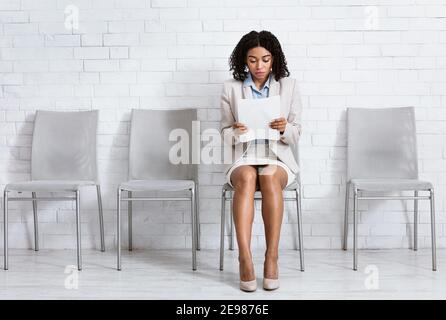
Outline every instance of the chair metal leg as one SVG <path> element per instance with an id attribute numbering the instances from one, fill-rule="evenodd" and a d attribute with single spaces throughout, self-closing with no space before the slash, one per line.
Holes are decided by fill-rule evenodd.
<path id="1" fill-rule="evenodd" d="M 191 218 L 192 238 L 192 269 L 194 272 L 197 268 L 196 253 L 196 246 L 197 242 L 196 233 L 196 225 L 195 216 L 196 218 L 195 205 L 196 201 L 195 194 L 195 187 L 190 189 L 191 193 Z"/>
<path id="2" fill-rule="evenodd" d="M 434 190 L 430 188 L 430 199 L 431 219 L 431 231 L 432 251 L 432 270 L 435 271 L 437 270 L 436 249 L 436 242 L 435 221 L 435 207 L 434 194 Z"/>
<path id="3" fill-rule="evenodd" d="M 358 219 L 357 215 L 358 199 L 358 191 L 355 187 L 354 191 L 353 204 L 353 270 L 357 271 L 357 231 Z"/>
<path id="4" fill-rule="evenodd" d="M 344 227 L 343 246 L 343 250 L 347 250 L 348 244 L 348 222 L 349 204 L 350 186 L 350 182 L 347 182 L 346 186 L 345 203 L 345 208 Z"/>
<path id="5" fill-rule="evenodd" d="M 4 270 L 8 270 L 8 193 L 5 189 L 4 193 L 3 204 L 4 210 L 3 215 L 4 213 L 3 225 L 4 223 L 4 241 L 3 245 L 4 249 Z"/>
<path id="6" fill-rule="evenodd" d="M 417 251 L 418 247 L 418 201 L 416 198 L 414 201 L 414 241 L 413 250 L 416 251 Z M 415 191 L 414 194 L 415 197 L 418 197 L 418 191 Z"/>
<path id="7" fill-rule="evenodd" d="M 80 211 L 80 192 L 78 189 L 76 192 L 76 221 L 77 241 L 77 257 L 78 271 L 82 270 L 82 265 L 81 246 L 81 230 Z"/>
<path id="8" fill-rule="evenodd" d="M 39 251 L 39 243 L 38 228 L 38 224 L 37 207 L 37 203 L 34 199 L 32 202 L 33 207 L 34 225 L 34 233 L 35 247 L 35 251 Z M 36 192 L 32 192 L 32 198 L 35 199 L 36 199 Z"/>
<path id="9" fill-rule="evenodd" d="M 132 207 L 133 201 L 128 201 L 128 250 L 131 251 L 132 251 L 133 247 L 132 242 L 132 225 L 133 227 L 132 218 Z M 128 191 L 128 198 L 132 198 L 132 192 L 130 191 Z"/>
<path id="10" fill-rule="evenodd" d="M 199 188 L 198 183 L 195 184 L 196 188 L 196 200 L 195 204 L 196 222 L 196 248 L 197 250 L 201 250 L 200 241 L 200 223 L 199 204 Z"/>
<path id="11" fill-rule="evenodd" d="M 103 211 L 102 202 L 100 185 L 96 185 L 97 193 L 98 206 L 99 216 L 100 233 L 101 241 L 101 251 L 104 252 L 105 252 L 105 245 L 104 226 Z"/>
<path id="12" fill-rule="evenodd" d="M 121 271 L 121 191 L 118 187 L 117 196 L 117 270 Z"/>
<path id="13" fill-rule="evenodd" d="M 220 240 L 220 270 L 223 271 L 224 261 L 224 243 L 225 223 L 225 210 L 226 194 L 226 190 L 222 189 L 221 204 L 221 221 Z"/>
<path id="14" fill-rule="evenodd" d="M 299 243 L 300 261 L 300 270 L 303 271 L 305 270 L 304 263 L 304 248 L 303 243 L 302 212 L 302 207 L 301 205 L 302 201 L 301 190 L 299 189 L 300 190 L 296 190 L 296 198 L 297 204 L 296 202 L 297 210 L 297 216 L 298 230 L 299 236 L 298 234 L 299 239 Z"/>
<path id="15" fill-rule="evenodd" d="M 229 218 L 230 222 L 230 239 L 229 248 L 232 252 L 234 249 L 234 225 L 233 206 L 233 193 L 231 190 L 231 196 L 229 204 L 230 204 L 230 214 Z"/>

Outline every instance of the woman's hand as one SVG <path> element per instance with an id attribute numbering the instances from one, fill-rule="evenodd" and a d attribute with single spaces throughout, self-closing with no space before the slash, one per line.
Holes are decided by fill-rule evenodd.
<path id="1" fill-rule="evenodd" d="M 248 131 L 248 128 L 244 124 L 237 122 L 233 124 L 232 128 L 235 130 L 235 134 L 239 135 L 244 134 Z"/>
<path id="2" fill-rule="evenodd" d="M 282 134 L 285 130 L 287 122 L 287 121 L 284 117 L 280 117 L 282 118 L 274 119 L 274 120 L 270 122 L 270 127 L 277 130 Z"/>

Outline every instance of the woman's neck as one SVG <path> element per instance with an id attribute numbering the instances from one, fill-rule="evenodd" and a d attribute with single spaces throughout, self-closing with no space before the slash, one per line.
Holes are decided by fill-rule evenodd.
<path id="1" fill-rule="evenodd" d="M 269 75 L 263 80 L 259 80 L 253 77 L 252 76 L 253 82 L 259 91 L 260 90 L 261 90 L 265 84 L 268 80 L 269 79 Z"/>

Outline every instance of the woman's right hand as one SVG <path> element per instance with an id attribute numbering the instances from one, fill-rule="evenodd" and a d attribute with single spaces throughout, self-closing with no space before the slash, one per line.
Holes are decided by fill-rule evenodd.
<path id="1" fill-rule="evenodd" d="M 237 122 L 233 124 L 232 127 L 234 130 L 236 135 L 240 135 L 245 134 L 248 130 L 248 129 L 244 124 Z"/>

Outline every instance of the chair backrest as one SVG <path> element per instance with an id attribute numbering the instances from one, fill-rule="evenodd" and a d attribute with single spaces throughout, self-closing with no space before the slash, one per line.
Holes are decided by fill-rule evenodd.
<path id="1" fill-rule="evenodd" d="M 97 181 L 97 146 L 96 141 L 98 118 L 98 110 L 69 112 L 43 111 L 40 110 L 36 112 L 32 144 L 31 167 L 31 180 L 82 180 Z"/>
<path id="2" fill-rule="evenodd" d="M 403 107 L 401 108 L 384 108 L 378 109 L 356 108 L 347 108 L 347 175 L 348 181 L 353 178 L 361 178 L 365 179 L 380 178 L 399 178 L 418 179 L 418 168 L 416 134 L 415 116 L 413 107 Z"/>
<path id="3" fill-rule="evenodd" d="M 197 172 L 197 165 L 192 163 L 192 146 L 193 134 L 192 130 L 193 122 L 197 120 L 197 113 L 196 109 L 152 110 L 133 109 L 131 119 L 130 139 L 129 150 L 129 179 L 134 180 L 157 179 L 196 180 L 198 175 Z M 178 163 L 170 159 L 169 154 L 178 160 L 181 155 L 187 155 L 182 152 L 187 152 L 188 156 L 186 161 Z M 180 145 L 184 148 L 180 152 L 175 151 Z M 195 145 L 199 155 L 200 145 Z M 172 133 L 171 141 L 169 141 L 169 137 Z M 198 139 L 200 133 L 197 131 Z"/>

